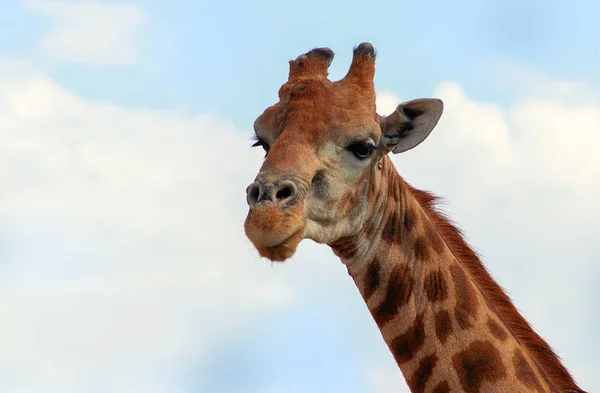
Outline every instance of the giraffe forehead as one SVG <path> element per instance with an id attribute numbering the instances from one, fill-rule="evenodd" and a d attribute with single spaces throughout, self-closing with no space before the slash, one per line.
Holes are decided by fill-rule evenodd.
<path id="1" fill-rule="evenodd" d="M 328 81 L 306 79 L 284 84 L 280 90 L 280 102 L 266 109 L 257 119 L 255 123 L 255 131 L 259 137 L 267 139 L 271 138 L 276 139 L 285 131 L 290 129 L 292 133 L 310 134 L 309 142 L 323 142 L 323 138 L 332 137 L 350 138 L 355 137 L 370 137 L 377 141 L 381 133 L 376 119 L 374 100 L 368 95 L 364 95 L 354 86 L 340 85 Z"/>

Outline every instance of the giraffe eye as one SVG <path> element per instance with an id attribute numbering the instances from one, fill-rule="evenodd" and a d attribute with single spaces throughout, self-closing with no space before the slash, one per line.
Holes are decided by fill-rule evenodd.
<path id="1" fill-rule="evenodd" d="M 265 151 L 265 157 L 267 156 L 270 149 L 270 145 L 266 142 L 263 140 L 259 138 L 258 137 L 255 143 L 250 146 L 255 147 L 262 146 Z"/>
<path id="2" fill-rule="evenodd" d="M 369 157 L 376 148 L 373 144 L 366 142 L 361 141 L 359 142 L 355 142 L 349 145 L 347 149 L 355 155 L 358 159 L 363 160 Z"/>

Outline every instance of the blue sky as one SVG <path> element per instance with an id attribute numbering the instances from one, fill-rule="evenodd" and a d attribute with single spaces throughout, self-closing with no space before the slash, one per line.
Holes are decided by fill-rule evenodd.
<path id="1" fill-rule="evenodd" d="M 540 1 L 514 1 L 478 3 L 471 0 L 448 3 L 376 1 L 367 10 L 363 3 L 326 3 L 315 1 L 304 1 L 301 7 L 291 7 L 277 1 L 223 3 L 213 2 L 148 2 L 134 3 L 144 9 L 150 19 L 137 31 L 140 62 L 134 67 L 83 67 L 79 64 L 48 64 L 49 75 L 72 90 L 90 97 L 136 106 L 207 111 L 231 118 L 242 126 L 249 123 L 274 94 L 286 75 L 286 69 L 272 58 L 292 59 L 308 47 L 329 46 L 339 53 L 331 71 L 332 77 L 342 77 L 350 52 L 346 49 L 364 41 L 372 41 L 380 52 L 377 79 L 379 89 L 390 90 L 400 87 L 408 95 L 425 95 L 443 80 L 458 80 L 474 98 L 510 101 L 520 94 L 518 86 L 507 87 L 504 80 L 514 64 L 556 80 L 582 81 L 596 88 L 600 87 L 598 38 L 600 31 L 595 19 L 600 6 L 590 1 Z M 1 18 L 3 38 L 0 42 L 0 49 L 8 56 L 40 58 L 34 49 L 42 33 L 57 22 L 50 16 L 32 12 L 18 2 L 9 2 Z"/>
<path id="2" fill-rule="evenodd" d="M 416 150 L 393 158 L 400 172 L 413 184 L 445 196 L 448 210 L 483 256 L 489 268 L 534 326 L 555 347 L 584 390 L 598 390 L 598 309 L 600 190 L 600 34 L 598 2 L 511 1 L 434 3 L 384 2 L 361 3 L 304 1 L 301 6 L 275 1 L 225 3 L 198 1 L 82 1 L 4 0 L 0 17 L 0 180 L 4 186 L 0 201 L 0 321 L 0 377 L 0 390 L 7 392 L 103 392 L 107 391 L 235 393 L 240 392 L 369 392 L 408 391 L 346 270 L 326 247 L 305 242 L 291 262 L 274 266 L 258 257 L 241 230 L 246 211 L 244 190 L 261 164 L 261 153 L 248 148 L 253 119 L 276 100 L 278 88 L 287 78 L 287 61 L 316 46 L 330 46 L 337 54 L 329 72 L 332 80 L 345 75 L 354 45 L 370 40 L 378 50 L 376 83 L 381 111 L 392 110 L 399 100 L 431 96 L 444 98 L 446 111 L 432 137 Z"/>

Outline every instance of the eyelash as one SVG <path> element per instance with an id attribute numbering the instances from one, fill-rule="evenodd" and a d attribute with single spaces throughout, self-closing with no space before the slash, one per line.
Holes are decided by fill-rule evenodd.
<path id="1" fill-rule="evenodd" d="M 260 138 L 256 136 L 253 138 L 255 139 L 255 143 L 252 144 L 251 147 L 257 147 L 262 146 L 265 151 L 265 157 L 268 155 L 270 148 L 269 144 Z"/>
<path id="2" fill-rule="evenodd" d="M 347 149 L 355 155 L 357 159 L 362 160 L 367 159 L 377 148 L 372 144 L 367 142 L 359 141 L 360 142 L 355 142 L 349 145 Z M 270 146 L 267 142 L 256 136 L 255 141 L 251 146 L 254 147 L 262 147 L 265 151 L 265 157 L 269 154 Z"/>

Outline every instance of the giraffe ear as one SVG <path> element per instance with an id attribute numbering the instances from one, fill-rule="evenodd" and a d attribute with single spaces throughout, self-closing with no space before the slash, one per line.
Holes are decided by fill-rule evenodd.
<path id="1" fill-rule="evenodd" d="M 401 103 L 391 115 L 387 116 L 382 116 L 380 120 L 380 125 L 382 129 L 382 138 L 380 144 L 382 149 L 387 152 L 392 151 L 397 154 L 414 148 L 427 138 L 440 119 L 443 109 L 443 103 L 441 100 L 432 98 L 423 98 Z"/>

